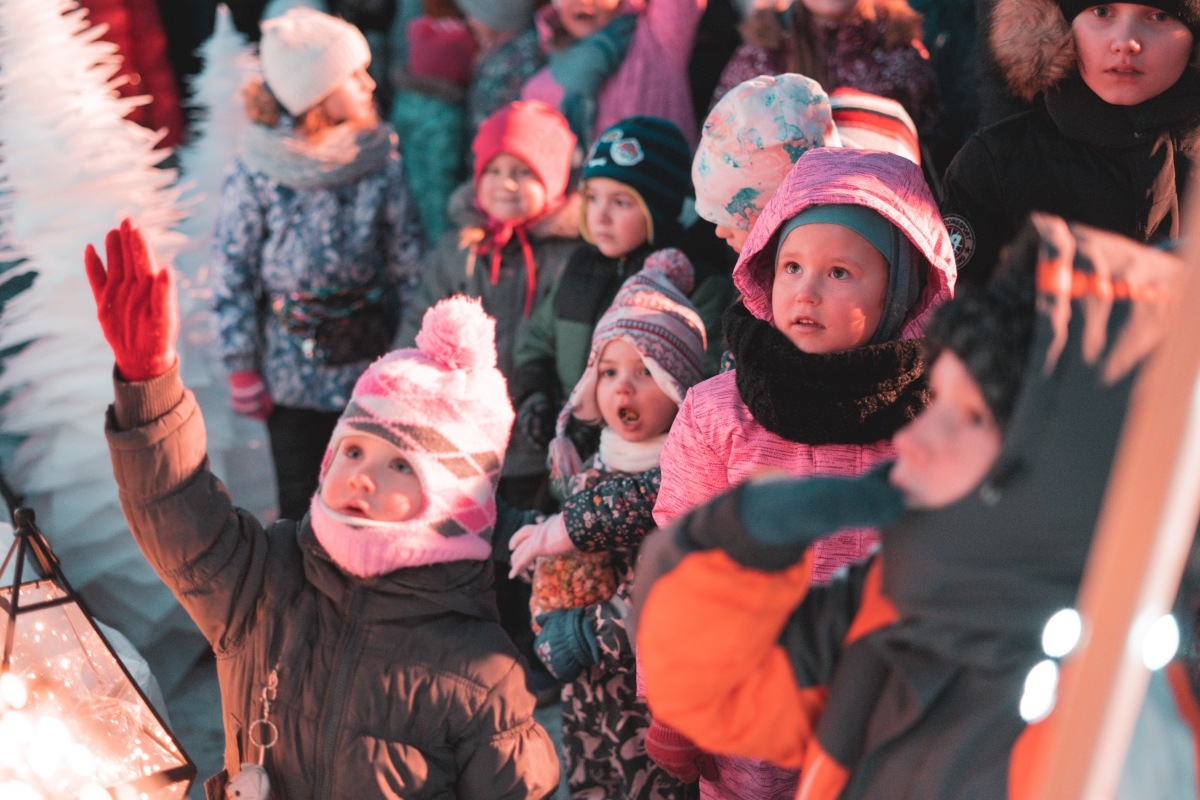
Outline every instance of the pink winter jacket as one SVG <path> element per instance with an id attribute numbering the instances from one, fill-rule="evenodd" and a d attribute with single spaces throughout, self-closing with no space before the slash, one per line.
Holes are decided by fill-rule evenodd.
<path id="1" fill-rule="evenodd" d="M 734 280 L 747 309 L 757 318 L 772 323 L 771 290 L 780 225 L 811 205 L 853 204 L 871 207 L 903 231 L 927 261 L 926 285 L 903 326 L 900 338 L 919 337 L 933 308 L 951 296 L 956 273 L 950 243 L 935 202 L 919 169 L 903 159 L 882 153 L 822 147 L 806 153 L 791 170 L 750 233 L 734 271 Z M 740 483 L 764 467 L 777 467 L 798 475 L 858 475 L 893 453 L 888 440 L 869 445 L 808 445 L 787 441 L 759 425 L 738 393 L 733 372 L 721 374 L 693 387 L 687 394 L 664 445 L 661 459 L 663 482 L 653 516 L 660 526 Z M 822 580 L 843 563 L 863 555 L 872 542 L 853 544 L 862 535 L 843 535 L 817 546 L 815 576 Z"/>
<path id="2" fill-rule="evenodd" d="M 809 205 L 852 204 L 871 207 L 903 231 L 927 262 L 926 285 L 904 323 L 899 338 L 918 338 L 934 308 L 951 296 L 956 275 L 951 246 L 937 206 L 918 166 L 897 155 L 837 148 L 817 148 L 802 155 L 768 204 L 749 235 L 734 271 L 734 280 L 747 309 L 757 318 L 773 324 L 771 293 L 779 228 Z M 738 392 L 735 373 L 730 371 L 696 385 L 687 394 L 661 451 L 662 483 L 653 515 L 659 527 L 771 466 L 798 475 L 858 475 L 894 453 L 889 440 L 867 445 L 807 445 L 786 440 L 759 425 Z M 790 798 L 795 790 L 795 772 L 752 760 L 717 755 L 718 782 L 701 781 L 702 800 Z M 875 530 L 841 532 L 815 545 L 814 579 L 824 581 L 840 566 L 864 556 L 879 536 Z"/>
<path id="3" fill-rule="evenodd" d="M 707 0 L 626 0 L 625 5 L 638 12 L 640 16 L 624 59 L 616 71 L 604 84 L 598 94 L 593 139 L 613 124 L 629 116 L 646 115 L 667 119 L 679 128 L 692 149 L 698 144 L 698 135 L 687 73 L 687 69 L 700 19 L 707 5 Z M 556 84 L 547 66 L 531 77 L 522 90 L 522 99 L 540 99 L 557 107 L 562 98 L 562 87 Z M 558 13 L 550 7 L 540 13 Z"/>

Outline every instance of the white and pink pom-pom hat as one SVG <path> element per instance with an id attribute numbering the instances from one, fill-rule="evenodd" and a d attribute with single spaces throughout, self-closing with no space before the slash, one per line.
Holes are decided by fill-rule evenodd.
<path id="1" fill-rule="evenodd" d="M 495 493 L 514 416 L 504 377 L 496 367 L 495 324 L 476 299 L 456 296 L 441 301 L 426 312 L 414 348 L 396 350 L 376 360 L 358 379 L 349 403 L 331 437 L 322 466 L 322 478 L 341 437 L 351 431 L 368 434 L 388 442 L 404 454 L 421 483 L 425 504 L 416 516 L 399 524 L 350 521 L 351 532 L 343 525 L 321 525 L 314 514 L 314 533 L 336 562 L 355 575 L 377 575 L 401 567 L 490 557 L 490 534 L 496 518 Z M 313 504 L 315 512 L 321 504 L 319 490 Z M 325 522 L 331 512 L 323 508 Z"/>

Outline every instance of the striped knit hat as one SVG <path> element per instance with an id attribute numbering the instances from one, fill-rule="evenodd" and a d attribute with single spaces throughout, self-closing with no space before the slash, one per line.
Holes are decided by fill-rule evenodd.
<path id="1" fill-rule="evenodd" d="M 319 490 L 313 500 L 313 533 L 337 564 L 350 573 L 364 577 L 386 573 L 398 568 L 467 559 L 480 560 L 490 557 L 490 537 L 496 514 L 494 495 L 514 416 L 503 375 L 496 369 L 495 324 L 477 300 L 455 295 L 427 310 L 414 348 L 393 351 L 374 362 L 357 381 L 350 401 L 333 434 L 322 465 L 322 477 L 341 437 L 350 431 L 376 436 L 402 451 L 420 481 L 424 502 L 420 513 L 406 521 L 383 523 L 343 517 L 323 506 Z"/>
<path id="2" fill-rule="evenodd" d="M 705 326 L 687 294 L 692 291 L 694 278 L 692 265 L 681 251 L 672 248 L 655 252 L 648 257 L 642 270 L 627 279 L 594 329 L 587 365 L 558 418 L 557 435 L 550 448 L 552 480 L 562 480 L 578 472 L 581 466 L 579 457 L 565 431 L 571 415 L 588 424 L 599 424 L 601 416 L 596 399 L 598 375 L 597 363 L 606 345 L 618 339 L 628 342 L 637 351 L 658 387 L 677 405 L 681 405 L 688 389 L 702 380 L 706 345 Z"/>
<path id="3" fill-rule="evenodd" d="M 624 119 L 604 131 L 593 144 L 582 171 L 581 179 L 607 178 L 628 186 L 639 195 L 650 217 L 649 242 L 660 244 L 676 231 L 684 199 L 693 193 L 690 177 L 691 151 L 682 134 L 674 124 L 664 119 L 647 116 L 636 116 Z M 585 199 L 581 232 L 586 241 L 593 241 L 587 228 Z"/>
<path id="4" fill-rule="evenodd" d="M 912 119 L 900 103 L 892 99 L 846 87 L 841 87 L 830 92 L 833 119 L 844 147 L 889 152 L 906 158 L 919 166 L 921 161 L 917 129 Z"/>
<path id="5" fill-rule="evenodd" d="M 716 225 L 748 231 L 793 165 L 803 153 L 816 147 L 839 145 L 838 132 L 833 123 L 829 98 L 818 82 L 800 74 L 787 73 L 775 76 L 763 75 L 743 82 L 727 92 L 714 106 L 704 122 L 701 139 L 692 168 L 697 214 Z"/>

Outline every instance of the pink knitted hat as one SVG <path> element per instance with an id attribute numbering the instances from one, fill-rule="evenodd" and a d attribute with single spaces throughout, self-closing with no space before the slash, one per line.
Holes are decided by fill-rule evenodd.
<path id="1" fill-rule="evenodd" d="M 324 459 L 321 479 L 341 437 L 349 431 L 373 435 L 402 451 L 420 481 L 425 504 L 416 516 L 400 523 L 381 523 L 344 518 L 324 506 L 318 490 L 313 502 L 313 526 L 317 539 L 343 570 L 364 577 L 386 573 L 398 568 L 465 559 L 480 560 L 490 557 L 490 537 L 496 513 L 494 496 L 514 416 L 503 375 L 496 369 L 495 324 L 477 300 L 455 295 L 427 310 L 414 348 L 394 351 L 375 361 L 358 379 L 349 403 L 335 429 Z"/>
<path id="2" fill-rule="evenodd" d="M 681 251 L 672 248 L 655 252 L 648 257 L 642 270 L 627 279 L 594 329 L 587 365 L 558 418 L 557 435 L 550 448 L 551 476 L 557 480 L 573 474 L 580 468 L 578 455 L 565 432 L 570 415 L 588 423 L 598 423 L 601 417 L 596 398 L 598 375 L 597 363 L 606 345 L 616 339 L 626 341 L 637 351 L 658 387 L 677 405 L 681 405 L 688 389 L 702 380 L 706 345 L 705 327 L 695 307 L 686 295 L 693 289 L 694 275 L 692 265 Z"/>

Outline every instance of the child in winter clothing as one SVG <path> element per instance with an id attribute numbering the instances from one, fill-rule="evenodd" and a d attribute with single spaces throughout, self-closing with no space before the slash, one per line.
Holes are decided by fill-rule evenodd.
<path id="1" fill-rule="evenodd" d="M 448 225 L 447 206 L 452 192 L 462 179 L 463 159 L 467 136 L 466 93 L 472 77 L 475 45 L 468 25 L 445 8 L 446 3 L 426 1 L 427 14 L 410 21 L 406 26 L 407 64 L 393 70 L 391 80 L 393 92 L 391 121 L 399 136 L 399 148 L 429 242 L 437 242 Z"/>
<path id="2" fill-rule="evenodd" d="M 107 270 L 90 246 L 84 258 L 104 334 L 116 356 L 115 399 L 106 423 L 115 473 L 130 528 L 148 559 L 188 611 L 216 652 L 226 735 L 224 779 L 263 768 L 278 796 L 398 797 L 543 797 L 554 791 L 559 778 L 553 743 L 533 719 L 534 699 L 527 687 L 525 667 L 496 620 L 489 541 L 495 515 L 494 492 L 513 414 L 495 360 L 492 323 L 474 300 L 450 299 L 429 312 L 416 349 L 391 352 L 364 371 L 323 455 L 319 487 L 303 520 L 281 520 L 267 528 L 231 504 L 228 492 L 208 470 L 203 422 L 195 401 L 179 380 L 174 344 L 179 324 L 170 269 L 159 269 L 140 232 L 127 221 L 107 238 Z M 282 735 L 264 754 L 254 745 L 253 724 L 267 713 L 259 701 L 268 685 L 274 687 L 269 717 Z"/>
<path id="3" fill-rule="evenodd" d="M 714 103 L 736 84 L 761 74 L 798 73 L 814 79 L 828 91 L 845 86 L 897 100 L 914 119 L 923 139 L 931 140 L 940 134 L 941 115 L 935 70 L 921 41 L 921 18 L 905 0 L 840 0 L 830 3 L 813 0 L 799 0 L 792 5 L 790 31 L 782 31 L 774 11 L 769 8 L 754 10 L 742 27 L 745 42 L 729 61 L 713 96 Z"/>
<path id="4" fill-rule="evenodd" d="M 547 297 L 567 261 L 578 246 L 578 198 L 567 196 L 568 181 L 576 142 L 561 114 L 540 101 L 516 101 L 498 110 L 485 121 L 474 138 L 474 207 L 455 210 L 460 228 L 445 235 L 427 260 L 421 284 L 414 297 L 411 314 L 402 323 L 398 343 L 406 347 L 415 341 L 420 314 L 440 300 L 456 293 L 481 298 L 485 310 L 496 319 L 499 370 L 508 378 L 513 374 L 513 349 L 534 308 Z M 545 446 L 538 447 L 519 434 L 513 438 L 505 465 L 505 478 L 526 478 L 545 475 Z"/>
<path id="5" fill-rule="evenodd" d="M 671 245 L 680 232 L 678 220 L 684 197 L 690 193 L 688 170 L 691 154 L 677 128 L 669 122 L 651 117 L 632 117 L 611 128 L 594 143 L 582 173 L 583 221 L 581 232 L 586 243 L 577 248 L 549 295 L 540 303 L 516 344 L 512 397 L 519 408 L 517 424 L 522 433 L 543 446 L 549 444 L 562 401 L 584 374 L 593 330 L 626 278 L 639 271 L 648 255 Z M 718 324 L 725 292 L 713 289 L 720 281 L 712 277 L 698 282 L 692 297 L 710 333 Z"/>
<path id="6" fill-rule="evenodd" d="M 819 147 L 803 154 L 769 202 L 749 235 L 733 277 L 744 298 L 725 315 L 725 337 L 737 367 L 695 387 L 682 406 L 661 454 L 663 480 L 653 515 L 660 526 L 769 466 L 797 475 L 829 474 L 858 475 L 892 454 L 891 437 L 927 405 L 928 393 L 919 337 L 933 308 L 951 295 L 955 272 L 949 241 L 919 167 L 894 154 Z M 717 756 L 718 780 L 701 780 L 702 797 L 787 797 L 796 787 L 796 774 L 762 763 Z M 839 566 L 865 556 L 878 537 L 872 530 L 857 530 L 834 535 L 816 544 L 812 579 L 823 583 Z M 669 760 L 677 775 L 695 778 L 698 751 L 655 721 L 646 742 L 654 757 Z"/>
<path id="7" fill-rule="evenodd" d="M 555 0 L 535 16 L 543 46 L 549 55 L 549 64 L 533 76 L 522 90 L 522 97 L 541 99 L 562 110 L 585 146 L 602 132 L 629 117 L 644 115 L 666 119 L 680 130 L 690 148 L 697 142 L 696 122 L 690 96 L 687 69 L 697 28 L 705 6 L 705 0 Z"/>
<path id="8" fill-rule="evenodd" d="M 701 139 L 692 166 L 692 178 L 696 193 L 696 214 L 716 225 L 716 234 L 739 254 L 752 226 L 799 156 L 815 147 L 840 146 L 840 136 L 833 122 L 829 98 L 819 84 L 803 75 L 785 74 L 776 76 L 760 75 L 731 88 L 715 105 L 703 124 Z"/>
<path id="9" fill-rule="evenodd" d="M 643 699 L 637 696 L 633 652 L 623 624 L 640 539 L 655 526 L 651 514 L 659 482 L 658 453 L 683 396 L 702 376 L 705 347 L 704 325 L 686 296 L 692 277 L 689 263 L 666 252 L 651 256 L 643 270 L 627 280 L 595 329 L 586 370 L 560 415 L 552 455 L 556 478 L 570 483 L 562 512 L 520 530 L 511 538 L 513 576 L 532 563 L 536 571 L 550 569 L 567 554 L 606 554 L 600 568 L 616 571 L 617 586 L 611 598 L 585 606 L 555 610 L 538 616 L 537 654 L 563 684 L 563 742 L 568 784 L 574 797 L 683 798 L 684 788 L 650 760 L 641 744 L 650 719 Z M 570 415 L 587 425 L 601 424 L 599 453 L 582 465 L 565 429 Z"/>
<path id="10" fill-rule="evenodd" d="M 533 24 L 534 0 L 456 0 L 476 40 L 476 62 L 467 100 L 468 129 L 475 132 L 494 111 L 521 97 L 521 89 L 525 82 L 545 64 L 546 57 L 539 44 L 537 31 Z"/>
<path id="11" fill-rule="evenodd" d="M 1015 273 L 994 280 L 983 297 L 952 301 L 930 324 L 933 400 L 927 411 L 896 435 L 896 463 L 861 478 L 753 481 L 645 541 L 634 595 L 638 650 L 653 711 L 714 750 L 741 753 L 803 768 L 799 800 L 1000 800 L 1028 796 L 1028 756 L 1045 722 L 1027 726 L 1017 711 L 1029 668 L 1045 658 L 1040 635 L 1051 614 L 1074 604 L 1136 369 L 1161 337 L 1167 317 L 1165 297 L 1180 268 L 1178 260 L 1107 233 L 1041 215 L 1014 248 Z M 811 543 L 831 530 L 862 524 L 883 525 L 882 550 L 822 588 L 809 585 Z M 716 655 L 729 652 L 763 668 L 735 674 Z M 1181 792 L 1154 796 L 1194 796 L 1195 786 L 1184 785 Z M 702 634 L 711 647 L 694 647 Z"/>
<path id="12" fill-rule="evenodd" d="M 1200 3 L 1195 0 L 1155 0 L 1141 4 L 1090 5 L 1082 0 L 999 0 L 993 13 L 991 47 L 1014 93 L 1027 100 L 1038 96 L 1032 108 L 978 132 L 964 145 L 946 171 L 942 206 L 945 222 L 954 240 L 957 261 L 968 283 L 985 283 L 999 258 L 1001 248 L 1014 236 L 1030 211 L 1036 209 L 1125 235 L 1141 242 L 1157 242 L 1180 235 L 1179 201 L 1187 185 L 1200 132 L 1200 70 L 1193 66 L 1200 23 Z"/>
<path id="13" fill-rule="evenodd" d="M 252 120 L 223 188 L 214 234 L 213 265 L 216 275 L 214 298 L 222 357 L 229 373 L 234 412 L 266 421 L 276 470 L 281 516 L 302 517 L 314 490 L 325 445 L 358 375 L 371 360 L 388 351 L 417 275 L 423 242 L 417 211 L 396 153 L 394 132 L 376 117 L 371 95 L 374 84 L 364 70 L 370 57 L 364 36 L 351 24 L 303 7 L 263 23 L 261 57 L 264 80 L 247 88 L 247 107 Z"/>

